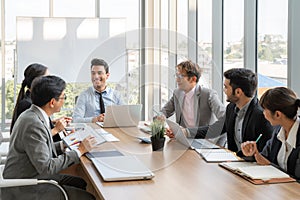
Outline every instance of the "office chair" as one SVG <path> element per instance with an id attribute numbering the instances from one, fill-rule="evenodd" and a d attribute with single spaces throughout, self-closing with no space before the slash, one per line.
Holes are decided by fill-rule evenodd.
<path id="1" fill-rule="evenodd" d="M 9 138 L 4 137 L 1 131 L 0 132 L 0 164 L 5 164 L 6 160 L 6 156 L 8 155 L 9 143 Z"/>
<path id="2" fill-rule="evenodd" d="M 3 178 L 2 174 L 4 169 L 4 165 L 0 165 L 0 188 L 12 187 L 25 186 L 41 184 L 50 184 L 55 186 L 58 187 L 63 194 L 66 200 L 68 200 L 68 197 L 66 192 L 65 191 L 56 181 L 52 180 L 47 180 L 29 179 L 3 179 Z"/>

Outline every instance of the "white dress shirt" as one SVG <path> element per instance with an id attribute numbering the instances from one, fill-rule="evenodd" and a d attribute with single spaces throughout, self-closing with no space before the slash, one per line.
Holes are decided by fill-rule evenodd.
<path id="1" fill-rule="evenodd" d="M 282 127 L 277 135 L 278 140 L 282 142 L 282 144 L 277 156 L 277 160 L 279 165 L 282 169 L 287 170 L 287 161 L 289 156 L 293 149 L 294 148 L 296 148 L 296 143 L 297 131 L 299 126 L 300 120 L 298 117 L 297 119 L 290 130 L 290 131 L 287 138 L 285 138 L 285 132 L 283 128 Z"/>
<path id="2" fill-rule="evenodd" d="M 195 89 L 196 88 L 195 86 L 192 90 L 187 93 L 185 93 L 185 95 L 183 103 L 183 108 L 182 112 L 187 128 L 191 127 L 195 127 L 195 120 L 194 109 L 195 111 L 194 103 L 195 99 L 194 101 Z"/>

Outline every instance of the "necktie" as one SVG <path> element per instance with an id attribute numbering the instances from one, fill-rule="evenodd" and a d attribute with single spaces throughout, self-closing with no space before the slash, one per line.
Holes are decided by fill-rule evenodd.
<path id="1" fill-rule="evenodd" d="M 52 136 L 53 142 L 61 141 L 60 135 L 59 134 L 55 134 L 57 135 Z M 50 129 L 53 129 L 55 126 L 52 121 L 50 117 L 49 116 Z"/>
<path id="2" fill-rule="evenodd" d="M 99 94 L 99 98 L 100 110 L 100 114 L 106 113 L 105 112 L 105 108 L 103 99 L 102 94 L 103 93 L 96 92 Z"/>
<path id="3" fill-rule="evenodd" d="M 50 144 L 52 147 L 52 155 L 55 159 L 57 156 L 57 154 L 56 149 L 54 144 L 53 139 L 51 132 L 51 130 L 54 126 L 54 124 L 52 122 L 50 116 L 49 118 L 49 129 L 50 133 L 48 134 L 50 134 L 49 138 L 50 142 Z M 60 135 L 56 134 L 57 135 L 59 136 Z"/>

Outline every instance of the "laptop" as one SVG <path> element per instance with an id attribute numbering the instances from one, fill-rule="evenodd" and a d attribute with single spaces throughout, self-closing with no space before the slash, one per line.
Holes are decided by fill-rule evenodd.
<path id="1" fill-rule="evenodd" d="M 112 157 L 100 157 L 90 158 L 92 162 L 102 177 L 104 181 L 117 181 L 138 180 L 144 180 L 151 179 L 154 177 L 154 173 L 147 168 L 143 163 L 134 156 L 114 156 Z"/>
<path id="2" fill-rule="evenodd" d="M 106 107 L 106 111 L 105 115 L 104 122 L 96 123 L 102 127 L 107 127 L 105 128 L 112 127 L 126 127 L 137 126 L 141 118 L 142 104 L 139 104 L 135 105 L 111 105 Z"/>
<path id="3" fill-rule="evenodd" d="M 206 139 L 197 139 L 187 138 L 183 132 L 181 128 L 177 123 L 167 119 L 166 121 L 169 127 L 174 134 L 176 140 L 185 146 L 192 149 L 218 149 L 221 147 L 211 142 Z"/>

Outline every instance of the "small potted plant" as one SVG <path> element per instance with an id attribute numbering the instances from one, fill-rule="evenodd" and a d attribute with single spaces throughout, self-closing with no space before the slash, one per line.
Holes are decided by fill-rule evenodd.
<path id="1" fill-rule="evenodd" d="M 165 140 L 164 133 L 165 135 L 165 122 L 164 118 L 160 117 L 157 117 L 151 124 L 150 126 L 151 130 L 151 135 L 152 133 L 151 139 L 153 152 L 154 151 L 162 150 L 164 146 Z"/>

